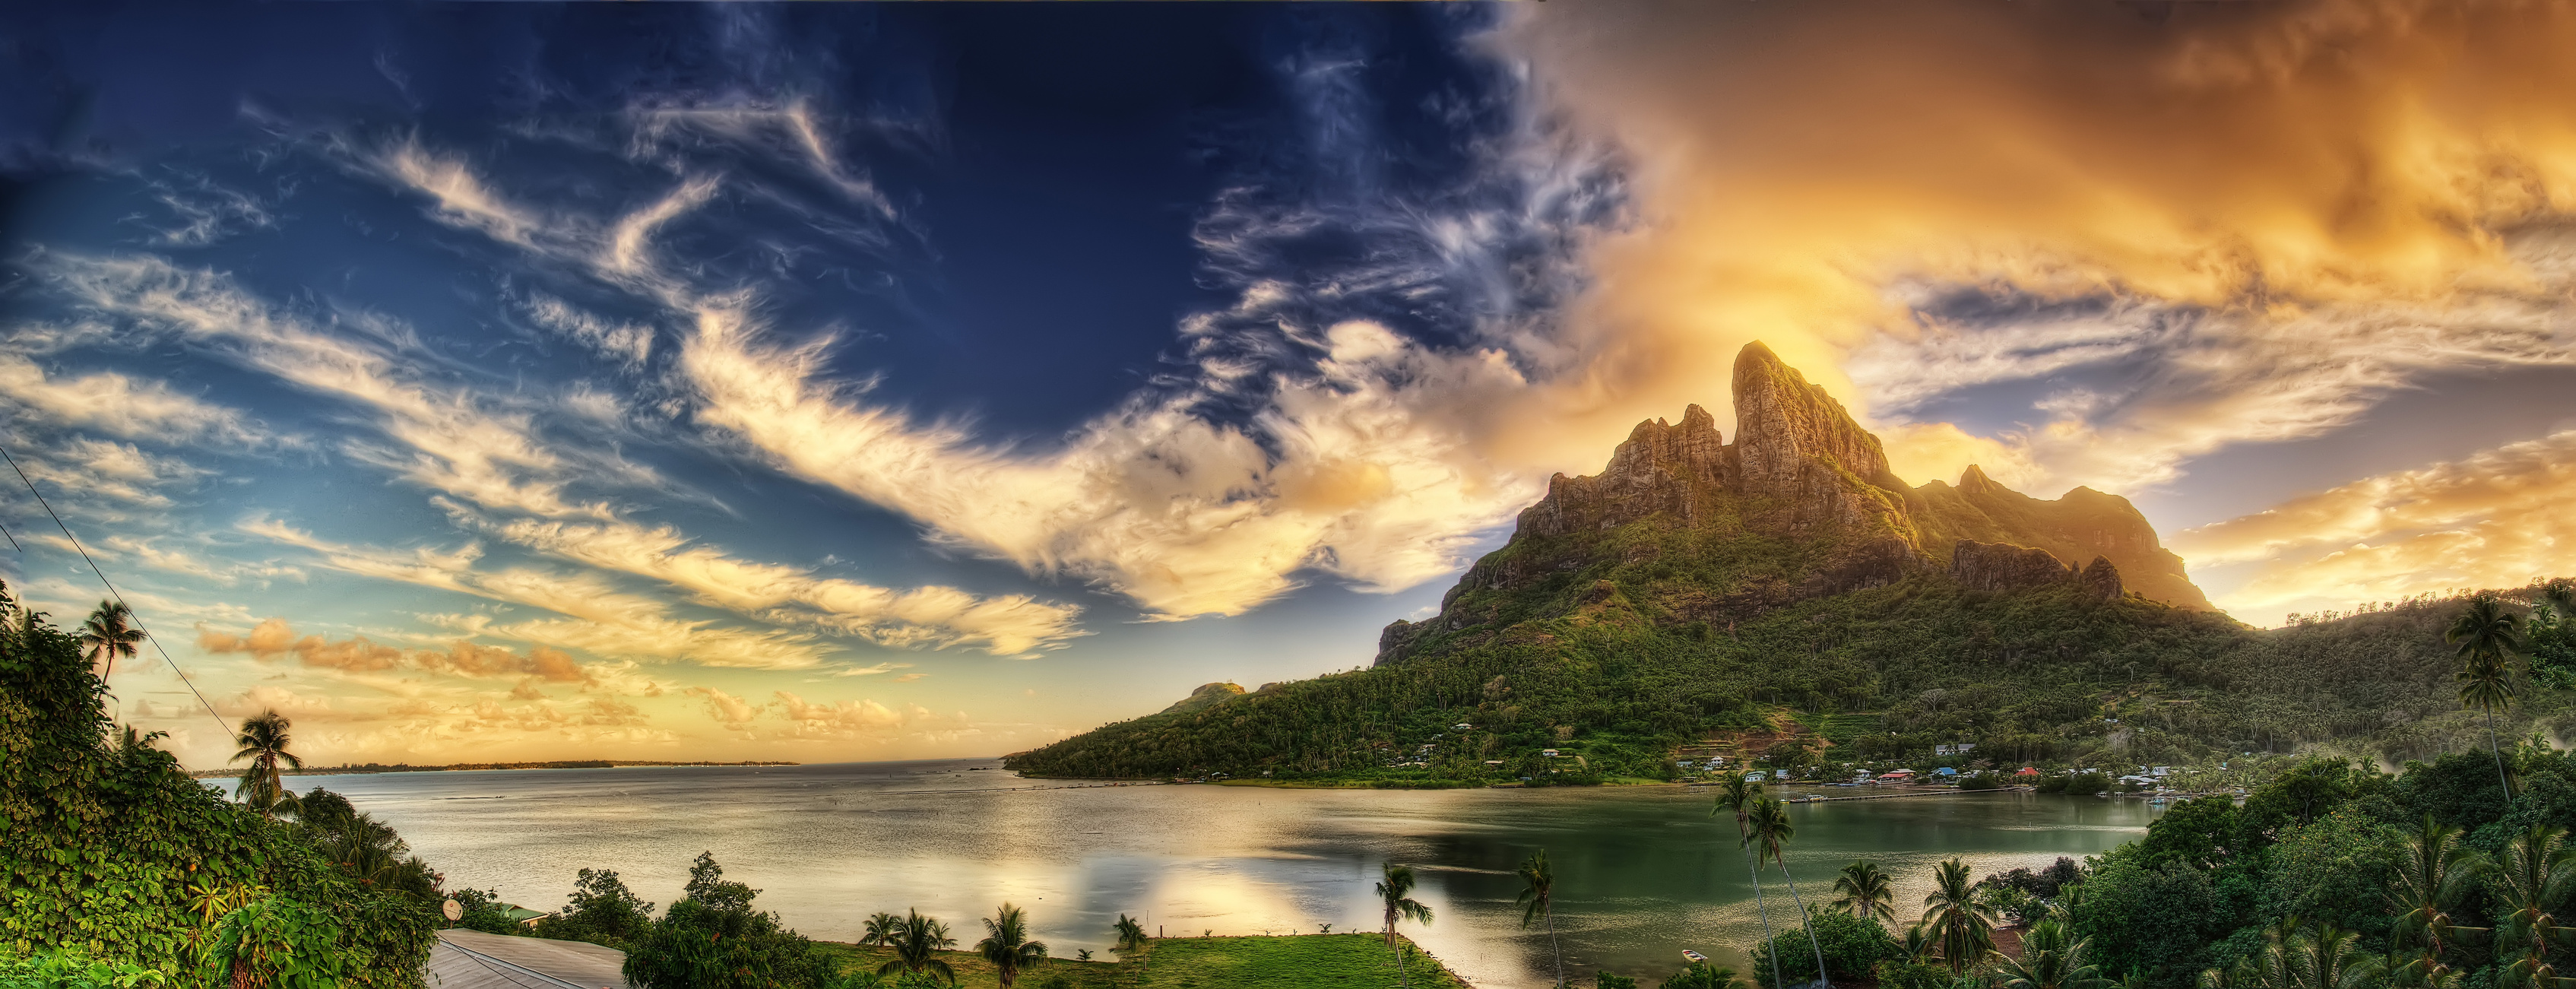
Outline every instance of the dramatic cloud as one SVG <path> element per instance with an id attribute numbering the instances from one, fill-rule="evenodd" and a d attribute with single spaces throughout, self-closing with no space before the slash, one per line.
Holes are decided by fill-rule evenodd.
<path id="1" fill-rule="evenodd" d="M 1857 406 L 1898 422 L 1935 399 L 1994 382 L 2028 382 L 2047 394 L 2028 409 L 2029 428 L 1993 437 L 2050 482 L 2127 490 L 2176 478 L 2188 459 L 2232 443 L 2311 436 L 2348 423 L 2384 395 L 2438 368 L 2569 362 L 2570 216 L 2576 216 L 2576 117 L 2556 95 L 2576 82 L 2576 8 L 2500 2 L 2323 0 L 2295 4 L 2173 4 L 2168 19 L 2116 4 L 1704 4 L 1629 2 L 1524 7 L 1504 34 L 1568 118 L 1610 133 L 1633 154 L 1643 224 L 1595 249 L 1596 289 L 1582 302 L 1577 339 L 1596 347 L 1586 387 L 1623 397 L 1627 415 L 1721 392 L 1729 355 L 1757 336 Z M 1935 432 L 1946 448 L 1898 455 L 1921 479 L 2000 451 Z"/>
<path id="2" fill-rule="evenodd" d="M 458 640 L 443 649 L 408 649 L 379 644 L 361 635 L 333 642 L 320 635 L 297 636 L 284 619 L 271 616 L 241 635 L 200 627 L 197 645 L 208 654 L 247 654 L 263 662 L 274 662 L 292 653 L 304 666 L 364 673 L 398 669 L 448 673 L 471 678 L 505 678 L 525 676 L 542 682 L 596 684 L 598 679 L 566 653 L 541 645 L 524 653 Z"/>
<path id="3" fill-rule="evenodd" d="M 651 577 L 690 590 L 709 603 L 746 613 L 814 624 L 895 647 L 970 645 L 1001 655 L 1026 655 L 1082 633 L 1076 624 L 1079 608 L 1040 602 L 1023 595 L 983 598 L 955 588 L 932 586 L 899 591 L 841 579 L 818 578 L 795 568 L 739 560 L 704 546 L 695 546 L 670 527 L 521 520 L 494 528 L 510 541 L 601 568 Z"/>
<path id="4" fill-rule="evenodd" d="M 2250 617 L 2269 621 L 2290 608 L 2347 608 L 2359 602 L 2400 599 L 2420 593 L 2523 585 L 2533 579 L 2566 575 L 2576 554 L 2576 517 L 2565 506 L 2576 503 L 2576 431 L 2563 431 L 2539 440 L 2510 444 L 2457 460 L 2365 479 L 2286 502 L 2268 511 L 2176 534 L 2175 548 L 2198 565 L 2252 564 L 2253 574 L 2227 601 Z"/>
<path id="5" fill-rule="evenodd" d="M 96 430 L 127 439 L 147 438 L 164 442 L 212 439 L 240 443 L 256 442 L 262 435 L 239 411 L 217 406 L 175 391 L 165 384 L 110 371 L 73 375 L 52 375 L 26 356 L 0 351 L 0 400 L 16 405 L 21 415 L 60 426 Z"/>
<path id="6" fill-rule="evenodd" d="M 680 365 L 705 397 L 700 419 L 738 435 L 778 467 L 908 514 L 947 538 L 1039 570 L 1065 570 L 1102 579 L 1161 615 L 1238 614 L 1289 589 L 1293 572 L 1310 566 L 1385 590 L 1405 587 L 1453 569 L 1468 537 L 1507 517 L 1533 494 L 1535 482 L 1494 468 L 1457 436 L 1424 427 L 1434 405 L 1478 391 L 1517 387 L 1518 374 L 1498 352 L 1447 357 L 1413 347 L 1376 325 L 1349 322 L 1329 328 L 1315 378 L 1279 377 L 1255 428 L 1277 448 L 1275 457 L 1250 432 L 1214 425 L 1179 403 L 1134 403 L 1115 416 L 1089 424 L 1053 455 L 1028 456 L 980 445 L 959 427 L 919 423 L 823 375 L 821 343 L 790 349 L 758 342 L 740 311 L 709 308 L 684 346 Z"/>

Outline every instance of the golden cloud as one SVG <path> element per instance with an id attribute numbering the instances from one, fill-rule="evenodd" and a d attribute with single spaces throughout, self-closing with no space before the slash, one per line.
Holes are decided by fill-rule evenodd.
<path id="1" fill-rule="evenodd" d="M 2199 565 L 2252 564 L 2253 575 L 2219 602 L 2233 611 L 2268 621 L 2293 608 L 2346 607 L 2363 601 L 2395 600 L 2421 593 L 2519 586 L 2538 578 L 2567 575 L 2576 556 L 2576 514 L 2565 509 L 2576 502 L 2576 429 L 2535 440 L 2508 444 L 2453 461 L 2367 478 L 2291 500 L 2266 511 L 2176 534 L 2173 547 Z"/>
<path id="2" fill-rule="evenodd" d="M 2056 481 L 2124 490 L 2172 478 L 2186 459 L 2233 442 L 2303 436 L 2339 426 L 2426 367 L 2571 360 L 2559 302 L 2570 283 L 2569 216 L 2576 203 L 2576 112 L 2562 97 L 2576 81 L 2576 6 L 2474 0 L 2372 0 L 2176 5 L 2160 20 L 2122 4 L 1680 3 L 1614 2 L 1520 7 L 1499 40 L 1527 59 L 1562 118 L 1607 134 L 1632 154 L 1643 223 L 1593 250 L 1596 286 L 1577 311 L 1586 370 L 1525 411 L 1541 436 L 1545 419 L 1596 410 L 1613 424 L 1722 391 L 1733 351 L 1758 336 L 1854 407 L 1996 380 L 2039 380 L 2070 365 L 2125 359 L 2144 365 L 2117 394 L 2063 390 L 2039 404 L 2034 427 L 2007 438 Z M 2113 300 L 2110 314 L 2022 332 L 1945 325 L 1924 315 L 1926 301 L 1954 288 L 2040 301 Z M 1949 470 L 1956 436 L 1896 434 L 1896 459 Z M 1865 382 L 1830 371 L 1858 354 Z"/>

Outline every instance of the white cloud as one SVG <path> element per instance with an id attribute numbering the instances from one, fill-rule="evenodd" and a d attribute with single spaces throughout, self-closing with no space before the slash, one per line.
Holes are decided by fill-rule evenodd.
<path id="1" fill-rule="evenodd" d="M 2221 595 L 2218 603 L 2245 618 L 2270 621 L 2293 609 L 2337 608 L 2465 587 L 2513 587 L 2538 578 L 2576 574 L 2576 515 L 2564 507 L 2576 503 L 2576 431 L 2562 431 L 2541 439 L 2495 447 L 2464 458 L 2366 478 L 2287 501 L 2263 512 L 2175 534 L 2172 545 L 2199 569 L 2236 565 L 2251 568 L 2242 585 Z"/>
<path id="2" fill-rule="evenodd" d="M 174 391 L 164 382 L 137 379 L 113 370 L 56 377 L 22 354 L 0 351 L 0 399 L 16 406 L 22 416 L 58 426 L 99 430 L 125 439 L 152 439 L 160 442 L 206 440 L 249 445 L 264 440 L 266 435 L 241 412 Z"/>

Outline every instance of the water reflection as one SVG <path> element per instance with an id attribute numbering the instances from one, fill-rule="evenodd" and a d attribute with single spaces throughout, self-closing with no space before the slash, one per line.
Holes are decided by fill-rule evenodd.
<path id="1" fill-rule="evenodd" d="M 964 929 L 1005 899 L 1029 908 L 1039 936 L 1061 953 L 1109 946 L 1108 925 L 1123 911 L 1170 936 L 1378 928 L 1369 888 L 1383 859 L 1415 863 L 1438 922 L 1412 935 L 1480 986 L 1544 986 L 1545 933 L 1519 929 L 1513 867 L 1534 848 L 1547 847 L 1558 877 L 1558 927 L 1570 969 L 1658 976 L 1676 969 L 1687 946 L 1743 967 L 1742 950 L 1761 936 L 1750 884 L 1730 819 L 1710 819 L 1708 796 L 1675 788 L 1405 792 L 1276 790 L 1201 786 L 1070 787 L 1016 778 L 978 760 L 763 768 L 691 767 L 311 777 L 391 822 L 453 883 L 499 889 L 506 899 L 541 908 L 559 906 L 579 867 L 613 867 L 646 899 L 676 899 L 690 859 L 706 849 L 794 927 L 821 939 L 854 940 L 868 913 L 918 907 Z M 1958 854 L 1983 872 L 2099 852 L 2141 834 L 2152 810 L 2141 803 L 2014 793 L 1793 805 L 1798 834 L 1788 858 L 1809 901 L 1827 896 L 1833 871 L 1855 857 L 1871 857 L 1896 879 L 1899 910 L 1910 914 L 1928 889 L 1931 863 Z M 1764 889 L 1775 920 L 1795 917 L 1774 871 Z"/>

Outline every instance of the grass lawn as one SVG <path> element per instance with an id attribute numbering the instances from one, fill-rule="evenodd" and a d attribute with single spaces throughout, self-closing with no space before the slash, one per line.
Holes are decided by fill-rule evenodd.
<path id="1" fill-rule="evenodd" d="M 1139 962 L 1057 960 L 1020 973 L 1014 989 L 1042 989 L 1058 974 L 1071 989 L 1392 989 L 1399 985 L 1393 957 L 1379 934 L 1318 935 L 1155 939 Z M 998 989 L 998 978 L 992 966 L 975 953 L 952 951 L 938 955 L 955 969 L 960 989 Z M 817 943 L 840 959 L 843 971 L 873 970 L 896 957 L 891 949 L 837 943 Z M 1410 986 L 1420 989 L 1466 989 L 1465 984 L 1417 948 L 1412 954 Z"/>
<path id="2" fill-rule="evenodd" d="M 1073 989 L 1109 989 L 1132 984 L 1132 976 L 1123 974 L 1130 970 L 1112 961 L 1079 962 L 1068 958 L 1048 961 L 1035 968 L 1022 970 L 1013 989 L 1034 989 L 1046 985 L 1052 975 L 1062 974 Z M 992 965 L 974 952 L 948 951 L 937 955 L 955 969 L 959 989 L 998 989 L 998 977 Z M 832 952 L 838 957 L 843 971 L 874 970 L 897 957 L 892 949 L 819 941 L 818 947 Z"/>
<path id="3" fill-rule="evenodd" d="M 1399 986 L 1393 956 L 1377 933 L 1286 936 L 1158 939 L 1149 948 L 1139 989 L 1374 989 Z M 1464 989 L 1465 985 L 1427 955 L 1413 951 L 1409 985 L 1431 989 Z"/>

